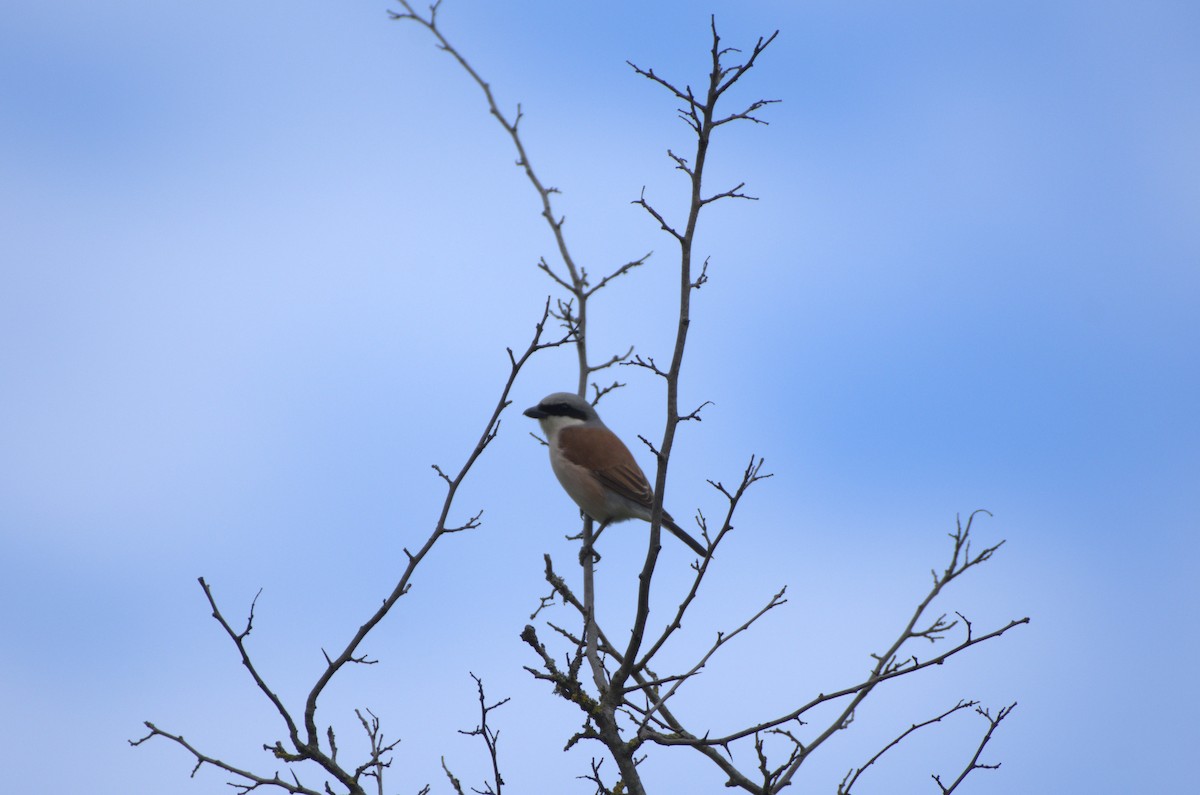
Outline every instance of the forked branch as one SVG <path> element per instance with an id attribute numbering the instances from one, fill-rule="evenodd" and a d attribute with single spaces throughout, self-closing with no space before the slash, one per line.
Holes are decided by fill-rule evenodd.
<path id="1" fill-rule="evenodd" d="M 977 701 L 960 701 L 956 705 L 936 716 L 920 723 L 913 724 L 890 742 L 857 769 L 853 768 L 847 773 L 837 790 L 837 795 L 851 795 L 853 787 L 864 772 L 887 752 L 899 744 L 910 735 L 923 728 L 940 722 L 958 711 L 977 706 Z"/>
<path id="2" fill-rule="evenodd" d="M 1014 702 L 1010 705 L 999 710 L 994 718 L 988 710 L 977 706 L 975 711 L 987 721 L 988 727 L 971 759 L 957 777 L 949 786 L 945 786 L 939 776 L 935 774 L 931 776 L 943 795 L 949 795 L 956 790 L 959 786 L 973 770 L 982 769 L 992 770 L 1000 768 L 1000 763 L 988 764 L 979 763 L 979 759 L 983 751 L 1001 722 L 1010 714 L 1018 703 Z"/>
<path id="3" fill-rule="evenodd" d="M 490 113 L 507 133 L 517 153 L 516 165 L 522 169 L 537 195 L 541 206 L 541 214 L 551 230 L 561 261 L 568 274 L 564 278 L 542 257 L 537 266 L 571 295 L 577 306 L 572 312 L 569 323 L 573 331 L 579 366 L 578 395 L 584 396 L 590 374 L 608 365 L 591 365 L 588 360 L 587 341 L 587 321 L 588 299 L 615 279 L 643 264 L 650 254 L 623 264 L 590 287 L 586 270 L 577 264 L 570 251 L 564 231 L 565 217 L 556 214 L 551 197 L 560 191 L 544 183 L 534 168 L 519 131 L 523 114 L 519 103 L 511 116 L 503 111 L 497 102 L 490 85 L 449 40 L 440 27 L 437 15 L 441 4 L 439 0 L 430 5 L 426 16 L 419 13 L 408 0 L 397 0 L 403 11 L 388 11 L 392 20 L 413 22 L 424 28 L 435 38 L 438 48 L 452 56 L 483 93 Z"/>
<path id="4" fill-rule="evenodd" d="M 460 469 L 452 476 L 435 467 L 448 488 L 435 527 L 423 545 L 415 553 L 405 549 L 407 565 L 391 593 L 359 629 L 336 658 L 325 653 L 326 666 L 305 699 L 302 724 L 269 685 L 254 663 L 247 645 L 252 629 L 257 598 L 252 602 L 245 628 L 238 632 L 224 617 L 209 585 L 202 577 L 199 581 L 214 617 L 233 643 L 243 664 L 259 689 L 276 710 L 286 729 L 289 748 L 281 741 L 263 747 L 278 760 L 288 764 L 312 762 L 352 795 L 365 795 L 361 779 L 374 778 L 381 789 L 383 772 L 390 762 L 383 757 L 396 745 L 384 743 L 378 720 L 372 713 L 369 721 L 359 711 L 358 716 L 368 735 L 370 750 L 367 761 L 357 766 L 346 766 L 339 760 L 335 736 L 331 726 L 323 735 L 317 728 L 316 715 L 319 699 L 334 676 L 348 664 L 373 662 L 357 651 L 369 633 L 382 621 L 399 599 L 409 591 L 414 573 L 441 537 L 479 527 L 480 512 L 458 526 L 449 526 L 448 521 L 458 490 L 474 464 L 498 433 L 501 413 L 510 403 L 509 396 L 518 374 L 534 353 L 571 342 L 574 335 L 569 331 L 557 340 L 543 341 L 545 326 L 550 316 L 550 303 L 547 299 L 531 341 L 519 357 L 509 348 L 510 371 L 499 398 L 475 446 Z M 266 785 L 291 792 L 316 795 L 319 791 L 305 787 L 293 771 L 291 782 L 279 776 L 267 777 L 228 764 L 195 748 L 182 737 L 162 730 L 147 721 L 151 733 L 132 743 L 137 746 L 158 735 L 174 742 L 191 754 L 195 762 L 193 775 L 206 763 L 239 777 L 232 785 L 245 793 Z M 325 791 L 332 792 L 327 781 Z"/>

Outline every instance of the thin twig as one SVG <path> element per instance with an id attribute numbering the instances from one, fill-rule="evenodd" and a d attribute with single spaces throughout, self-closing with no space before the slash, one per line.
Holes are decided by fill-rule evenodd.
<path id="1" fill-rule="evenodd" d="M 948 787 L 943 785 L 940 777 L 935 774 L 931 776 L 937 784 L 941 791 L 942 795 L 950 795 L 966 778 L 973 770 L 980 769 L 994 770 L 1000 768 L 1000 763 L 990 764 L 981 764 L 979 759 L 983 751 L 1001 722 L 1010 714 L 1018 703 L 1014 702 L 1010 705 L 1001 709 L 994 718 L 987 709 L 976 707 L 976 712 L 984 718 L 989 724 L 986 732 L 971 759 L 952 784 Z"/>
<path id="2" fill-rule="evenodd" d="M 863 773 L 889 750 L 896 746 L 911 734 L 923 728 L 939 722 L 958 711 L 976 706 L 978 701 L 960 701 L 956 705 L 935 717 L 919 723 L 913 724 L 907 729 L 887 744 L 859 768 L 849 770 L 838 788 L 837 795 L 850 795 L 853 787 Z"/>

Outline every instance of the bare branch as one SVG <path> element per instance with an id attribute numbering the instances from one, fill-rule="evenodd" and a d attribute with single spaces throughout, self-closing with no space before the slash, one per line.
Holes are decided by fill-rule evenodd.
<path id="1" fill-rule="evenodd" d="M 681 422 L 686 421 L 701 421 L 702 419 L 700 413 L 704 408 L 710 405 L 715 405 L 712 401 L 706 400 L 686 415 L 682 415 L 678 418 Z"/>
<path id="2" fill-rule="evenodd" d="M 673 618 L 656 641 L 646 653 L 637 670 L 646 670 L 650 661 L 666 643 L 670 636 L 682 626 L 682 618 L 696 597 L 702 582 L 714 558 L 712 554 L 726 534 L 732 530 L 732 518 L 740 500 L 751 484 L 771 475 L 759 476 L 762 460 L 752 456 L 750 463 L 744 473 L 741 484 L 734 495 L 726 494 L 730 503 L 724 523 L 716 538 L 709 544 L 710 554 L 697 564 L 696 573 L 689 591 L 679 605 Z M 786 587 L 776 595 L 775 600 L 781 599 Z M 709 540 L 706 526 L 703 533 L 705 540 Z M 650 448 L 654 449 L 647 440 L 642 439 Z M 766 609 L 777 606 L 771 603 Z"/>
<path id="3" fill-rule="evenodd" d="M 355 713 L 368 738 L 370 751 L 369 759 L 355 769 L 354 777 L 356 781 L 363 777 L 375 779 L 377 795 L 384 795 L 383 771 L 391 765 L 391 758 L 384 758 L 399 745 L 400 739 L 385 744 L 379 718 L 369 709 L 365 711 L 370 717 L 369 721 L 363 714 L 362 710 L 356 709 Z M 335 748 L 333 731 L 331 726 L 328 732 L 331 748 Z M 336 750 L 331 755 L 336 761 Z"/>
<path id="4" fill-rule="evenodd" d="M 578 778 L 590 781 L 595 785 L 595 795 L 614 795 L 614 791 L 605 785 L 600 775 L 600 769 L 603 764 L 603 759 L 598 760 L 593 757 L 590 764 L 591 772 Z"/>
<path id="5" fill-rule="evenodd" d="M 998 769 L 1001 764 L 981 764 L 979 759 L 983 751 L 1001 722 L 1010 714 L 1018 703 L 1014 702 L 1010 705 L 999 710 L 994 719 L 988 710 L 981 707 L 976 707 L 976 712 L 984 718 L 989 724 L 986 732 L 968 764 L 949 787 L 943 785 L 940 777 L 935 774 L 931 776 L 937 784 L 941 791 L 942 795 L 950 795 L 965 779 L 975 769 Z"/>
<path id="6" fill-rule="evenodd" d="M 692 288 L 698 290 L 708 281 L 707 271 L 710 259 L 706 257 L 702 264 L 701 272 L 695 281 L 692 282 Z"/>
<path id="7" fill-rule="evenodd" d="M 488 707 L 484 690 L 481 679 L 472 672 L 471 677 L 476 682 L 480 709 L 480 722 L 473 730 L 458 730 L 461 735 L 482 737 L 488 752 L 493 771 L 493 784 L 485 781 L 483 790 L 471 788 L 478 795 L 501 795 L 504 782 L 500 773 L 498 759 L 497 747 L 499 732 L 489 727 L 487 722 L 489 713 L 509 702 L 508 697 Z"/>
<path id="8" fill-rule="evenodd" d="M 551 278 L 562 287 L 574 295 L 579 295 L 574 285 L 564 280 L 556 273 L 553 270 L 546 261 L 544 257 L 539 259 L 537 267 L 545 272 Z"/>
<path id="9" fill-rule="evenodd" d="M 698 107 L 703 109 L 703 106 L 697 103 L 689 85 L 682 91 L 668 81 L 655 73 L 653 69 L 643 69 L 627 59 L 626 63 L 638 74 L 662 86 L 672 93 L 690 107 Z"/>
<path id="10" fill-rule="evenodd" d="M 667 153 L 668 157 L 676 163 L 676 169 L 682 171 L 690 177 L 694 176 L 693 169 L 689 166 L 687 158 L 678 155 L 672 150 L 668 148 Z M 643 196 L 644 194 L 644 187 L 643 189 Z"/>
<path id="11" fill-rule="evenodd" d="M 986 561 L 1003 542 L 995 545 L 972 557 L 969 553 L 969 535 L 972 520 L 980 511 L 975 511 L 964 528 L 960 522 L 957 532 L 950 534 L 954 542 L 950 563 L 941 576 L 936 576 L 930 592 L 918 606 L 907 625 L 886 653 L 873 656 L 877 663 L 868 678 L 854 685 L 829 693 L 822 693 L 805 704 L 780 717 L 716 738 L 708 737 L 703 740 L 668 738 L 656 739 L 660 744 L 677 745 L 695 745 L 702 744 L 725 746 L 732 742 L 782 725 L 798 718 L 817 706 L 834 700 L 850 697 L 850 702 L 819 736 L 808 744 L 805 752 L 783 777 L 781 785 L 790 781 L 800 763 L 835 732 L 847 724 L 858 705 L 880 683 L 943 663 L 964 650 L 1002 635 L 1014 627 L 1029 623 L 1029 617 L 1014 620 L 991 632 L 977 636 L 969 631 L 967 637 L 945 652 L 923 661 L 913 657 L 898 663 L 896 655 L 903 643 L 910 639 L 924 637 L 924 631 L 916 631 L 915 626 L 930 603 L 947 584 L 967 570 Z M 722 492 L 727 491 L 719 484 L 714 484 Z"/>
<path id="12" fill-rule="evenodd" d="M 667 730 L 672 731 L 677 739 L 697 741 L 693 747 L 708 758 L 729 777 L 730 785 L 739 787 L 757 795 L 762 791 L 735 767 L 717 746 L 708 745 L 685 728 L 666 705 L 655 703 L 654 707 L 662 720 L 654 719 L 655 724 L 665 723 Z M 574 595 L 561 577 L 554 573 L 550 558 L 546 556 L 546 578 L 563 598 L 565 603 L 571 606 L 583 617 L 589 616 L 589 608 Z M 620 663 L 623 659 L 620 651 L 608 640 L 602 628 L 594 626 L 595 634 L 600 651 Z M 652 702 L 656 696 L 651 682 L 658 678 L 651 673 L 649 677 L 642 673 L 634 671 L 633 678 L 643 686 L 642 690 Z M 592 714 L 594 703 L 590 700 L 581 702 L 559 691 L 563 697 L 575 702 L 588 714 Z M 553 682 L 553 677 L 528 668 L 529 672 L 537 678 Z"/>
<path id="13" fill-rule="evenodd" d="M 290 713 L 279 698 L 266 683 L 251 660 L 245 641 L 251 631 L 255 608 L 260 590 L 252 602 L 245 630 L 240 633 L 235 632 L 222 614 L 215 600 L 211 587 L 201 576 L 198 581 L 212 610 L 212 616 L 235 644 L 243 665 L 250 674 L 256 685 L 272 704 L 286 725 L 290 739 L 297 748 L 301 748 L 303 744 L 300 739 L 297 726 Z"/>
<path id="14" fill-rule="evenodd" d="M 731 189 L 725 191 L 700 200 L 701 206 L 706 205 L 721 199 L 732 198 L 757 201 L 758 197 L 750 196 L 739 191 L 744 187 L 744 182 L 740 184 Z"/>
<path id="15" fill-rule="evenodd" d="M 449 781 L 452 788 L 457 795 L 464 795 L 461 783 L 452 773 L 449 769 L 447 765 L 444 757 L 441 758 L 441 763 L 443 770 Z"/>
<path id="16" fill-rule="evenodd" d="M 600 400 L 609 393 L 617 389 L 625 387 L 626 384 L 615 381 L 607 387 L 602 388 L 594 382 L 592 384 L 594 395 L 590 402 L 594 406 L 598 405 Z M 626 355 L 619 360 L 614 361 L 613 363 L 620 364 L 632 354 L 632 347 Z"/>
<path id="17" fill-rule="evenodd" d="M 333 676 L 347 664 L 371 664 L 375 662 L 357 650 L 367 635 L 383 618 L 399 598 L 408 592 L 415 569 L 442 536 L 478 527 L 481 511 L 459 527 L 449 527 L 446 521 L 459 487 L 474 463 L 498 432 L 501 412 L 510 404 L 508 398 L 518 373 L 535 352 L 571 341 L 570 333 L 555 341 L 543 341 L 542 336 L 549 314 L 550 303 L 548 298 L 532 339 L 522 356 L 517 357 L 509 350 L 510 372 L 500 397 L 476 445 L 457 474 L 451 477 L 435 464 L 434 469 L 447 485 L 447 492 L 435 529 L 416 554 L 405 549 L 407 567 L 390 595 L 335 658 L 322 650 L 327 665 L 306 698 L 303 716 L 303 729 L 254 665 L 246 645 L 252 629 L 257 597 L 253 600 L 245 629 L 235 631 L 219 610 L 210 585 L 201 577 L 199 581 L 214 617 L 234 644 L 245 667 L 258 688 L 274 707 L 286 727 L 291 750 L 285 749 L 282 741 L 266 747 L 276 758 L 288 763 L 313 761 L 351 793 L 362 795 L 359 779 L 365 775 L 380 778 L 388 762 L 381 757 L 395 745 L 383 744 L 377 723 L 371 724 L 360 716 L 370 736 L 376 740 L 371 759 L 352 773 L 337 760 L 336 739 L 330 727 L 323 737 L 318 731 L 315 717 L 318 699 Z M 240 770 L 199 752 L 179 737 L 161 732 L 148 723 L 152 732 L 139 743 L 156 734 L 172 739 L 192 753 L 197 763 L 193 773 L 203 764 L 207 763 L 241 776 L 251 783 L 234 785 L 247 792 L 260 786 L 278 786 L 293 792 L 309 792 L 296 779 L 290 783 L 278 776 L 268 778 Z M 321 746 L 323 738 L 328 744 L 328 751 Z"/>
<path id="18" fill-rule="evenodd" d="M 162 737 L 175 743 L 189 752 L 196 761 L 190 776 L 194 777 L 203 765 L 208 765 L 244 779 L 247 783 L 230 783 L 244 793 L 262 786 L 274 786 L 296 795 L 323 795 L 318 791 L 305 787 L 294 776 L 292 782 L 282 778 L 276 773 L 270 779 L 233 766 L 221 760 L 209 756 L 199 751 L 180 735 L 175 735 L 160 729 L 151 722 L 147 721 L 143 724 L 149 729 L 149 733 L 140 739 L 128 741 L 131 746 L 138 746 L 155 736 Z"/>
<path id="19" fill-rule="evenodd" d="M 719 72 L 720 83 L 713 93 L 713 99 L 719 98 L 747 72 L 754 66 L 758 57 L 775 39 L 779 33 L 778 29 L 765 39 L 761 37 L 755 45 L 750 56 L 745 63 L 729 67 L 722 67 L 720 63 L 722 55 L 732 50 L 718 50 L 719 42 L 714 15 L 711 19 L 713 42 L 712 58 L 715 74 Z M 759 101 L 761 103 L 777 101 Z M 756 105 L 750 108 L 755 109 Z"/>
<path id="20" fill-rule="evenodd" d="M 785 585 L 757 612 L 731 632 L 718 632 L 715 640 L 709 649 L 693 667 L 684 674 L 671 678 L 674 682 L 666 694 L 655 698 L 656 705 L 660 706 L 668 701 L 676 692 L 682 684 L 700 671 L 708 662 L 718 649 L 743 632 L 769 611 L 787 602 L 783 597 L 786 591 Z M 676 622 L 663 633 L 660 643 L 675 629 L 679 626 L 678 622 L 682 615 L 683 610 L 682 605 Z M 660 647 L 655 645 L 644 657 L 640 667 L 644 669 L 646 663 Z M 643 687 L 640 683 L 636 688 L 626 688 L 630 690 L 637 690 Z M 648 715 L 654 714 L 652 710 Z"/>
<path id="21" fill-rule="evenodd" d="M 618 363 L 623 366 L 635 366 L 644 368 L 661 377 L 666 378 L 668 374 L 660 369 L 657 365 L 653 357 L 643 357 L 639 354 L 632 357 L 630 360 Z"/>
<path id="22" fill-rule="evenodd" d="M 590 366 L 586 369 L 589 374 L 617 365 L 625 363 L 632 355 L 634 349 L 632 345 L 626 352 L 627 353 L 612 356 L 611 358 L 601 364 Z M 596 399 L 591 402 L 595 405 L 599 398 L 603 393 L 598 392 Z M 614 384 L 615 385 L 605 390 L 605 392 L 622 385 Z"/>
<path id="23" fill-rule="evenodd" d="M 645 197 L 645 188 L 643 187 L 640 197 L 632 203 L 640 206 L 657 221 L 662 229 L 682 243 L 685 237 L 675 230 L 655 208 L 649 204 Z M 689 175 L 692 172 L 688 171 Z"/>
<path id="24" fill-rule="evenodd" d="M 542 337 L 549 314 L 550 302 L 547 298 L 541 318 L 536 324 L 532 340 L 520 357 L 514 357 L 510 351 L 510 373 L 490 417 L 485 426 L 476 445 L 455 477 L 447 479 L 448 488 L 435 529 L 417 553 L 409 553 L 407 566 L 396 586 L 380 607 L 359 629 L 340 655 L 328 665 L 310 692 L 306 700 L 304 716 L 309 746 L 315 748 L 318 740 L 315 719 L 318 698 L 331 679 L 343 665 L 355 658 L 356 649 L 366 636 L 387 614 L 398 599 L 409 591 L 411 578 L 417 567 L 442 536 L 478 526 L 479 514 L 460 527 L 448 527 L 447 519 L 459 487 L 478 458 L 495 435 L 502 411 L 510 405 L 509 396 L 518 374 L 530 357 L 538 351 L 559 346 L 570 341 L 572 337 L 570 332 L 556 340 L 543 342 Z"/>
<path id="25" fill-rule="evenodd" d="M 430 32 L 435 38 L 438 48 L 452 56 L 483 93 L 490 113 L 508 134 L 518 155 L 516 164 L 523 169 L 541 204 L 541 214 L 550 228 L 561 260 L 567 271 L 567 277 L 559 276 L 542 257 L 537 266 L 579 302 L 577 314 L 568 314 L 569 305 L 560 304 L 560 317 L 572 332 L 579 364 L 578 394 L 585 394 L 588 373 L 605 366 L 590 367 L 588 363 L 587 342 L 587 299 L 611 281 L 643 263 L 649 254 L 625 264 L 588 290 L 586 271 L 577 265 L 570 252 L 564 232 L 565 218 L 555 214 L 551 198 L 559 189 L 544 184 L 533 167 L 519 131 L 519 125 L 523 115 L 519 104 L 511 120 L 499 107 L 490 86 L 446 37 L 438 25 L 437 14 L 440 0 L 429 7 L 428 16 L 421 16 L 407 0 L 398 0 L 404 12 L 389 12 L 391 19 L 415 22 Z"/>
<path id="26" fill-rule="evenodd" d="M 631 270 L 644 264 L 653 252 L 649 252 L 640 258 L 626 263 L 613 272 L 601 279 L 599 283 L 584 292 L 585 297 L 589 297 L 604 287 L 613 280 L 627 273 Z M 586 287 L 586 277 L 582 283 Z M 593 366 L 593 370 L 598 368 Z"/>
<path id="27" fill-rule="evenodd" d="M 941 721 L 959 710 L 967 709 L 978 705 L 977 701 L 960 701 L 955 706 L 928 720 L 912 725 L 880 750 L 859 768 L 849 770 L 838 788 L 837 795 L 851 795 L 852 788 L 862 774 L 889 750 L 897 745 L 910 735 L 920 729 Z"/>

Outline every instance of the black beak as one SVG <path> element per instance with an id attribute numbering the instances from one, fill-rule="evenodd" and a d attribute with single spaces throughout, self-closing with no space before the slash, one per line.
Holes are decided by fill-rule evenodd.
<path id="1" fill-rule="evenodd" d="M 522 413 L 526 416 L 535 419 L 540 419 L 548 415 L 538 407 L 540 406 L 535 406 L 527 409 Z"/>

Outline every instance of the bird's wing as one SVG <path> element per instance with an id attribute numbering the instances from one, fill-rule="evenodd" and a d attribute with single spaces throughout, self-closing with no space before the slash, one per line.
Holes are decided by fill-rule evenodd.
<path id="1" fill-rule="evenodd" d="M 648 507 L 652 506 L 653 494 L 650 484 L 628 449 L 616 436 L 606 429 L 574 426 L 563 429 L 560 433 L 564 456 L 573 463 L 587 468 L 606 486 L 618 494 L 634 502 Z"/>

